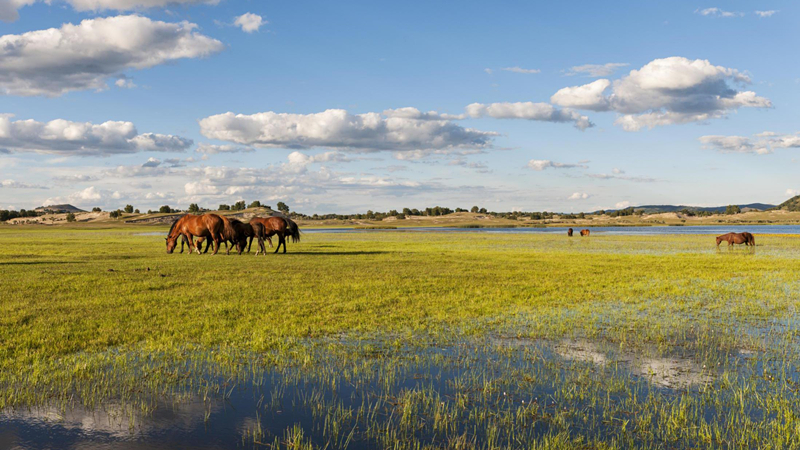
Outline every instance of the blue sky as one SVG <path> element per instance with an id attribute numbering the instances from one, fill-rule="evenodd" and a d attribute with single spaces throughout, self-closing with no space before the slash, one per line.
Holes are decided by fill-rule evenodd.
<path id="1" fill-rule="evenodd" d="M 720 205 L 737 202 L 781 202 L 799 190 L 800 66 L 791 50 L 797 43 L 798 5 L 789 1 L 651 2 L 463 2 L 456 5 L 443 2 L 305 2 L 120 0 L 0 0 L 0 115 L 0 208 L 28 208 L 65 201 L 83 207 L 117 208 L 129 203 L 143 210 L 166 204 L 183 208 L 193 201 L 207 207 L 239 200 L 284 201 L 298 211 L 316 213 L 398 209 L 408 207 L 481 205 L 491 210 L 581 211 L 649 203 Z M 250 28 L 234 23 L 246 13 Z"/>

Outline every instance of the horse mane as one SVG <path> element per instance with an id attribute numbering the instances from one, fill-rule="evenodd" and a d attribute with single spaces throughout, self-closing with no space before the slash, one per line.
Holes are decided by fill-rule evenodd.
<path id="1" fill-rule="evenodd" d="M 172 224 L 170 229 L 168 233 L 168 236 L 171 236 L 173 231 L 177 224 L 184 216 L 180 216 L 182 217 L 177 218 Z"/>

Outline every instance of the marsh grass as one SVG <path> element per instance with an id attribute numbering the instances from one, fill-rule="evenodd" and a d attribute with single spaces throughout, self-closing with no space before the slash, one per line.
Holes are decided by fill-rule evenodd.
<path id="1" fill-rule="evenodd" d="M 246 391 L 250 398 L 247 425 L 238 425 L 239 440 L 247 446 L 281 448 L 388 448 L 563 448 L 798 447 L 797 306 L 800 265 L 800 239 L 789 236 L 759 236 L 756 251 L 717 249 L 709 236 L 595 236 L 585 239 L 546 235 L 424 234 L 312 234 L 287 254 L 268 257 L 166 255 L 160 238 L 137 235 L 142 228 L 78 229 L 0 228 L 0 408 L 9 422 L 25 413 L 111 410 L 117 424 L 136 434 L 156 412 L 172 405 L 199 404 L 200 420 L 214 420 L 211 406 Z M 298 420 L 292 423 L 274 420 L 279 411 Z"/>

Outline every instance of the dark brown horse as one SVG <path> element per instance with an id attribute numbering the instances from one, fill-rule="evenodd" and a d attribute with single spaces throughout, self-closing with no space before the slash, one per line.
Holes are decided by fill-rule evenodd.
<path id="1" fill-rule="evenodd" d="M 584 229 L 580 231 L 580 236 L 589 236 L 590 234 L 590 230 L 588 229 Z"/>
<path id="2" fill-rule="evenodd" d="M 263 226 L 258 237 L 261 239 L 269 239 L 272 235 L 277 235 L 279 239 L 279 243 L 274 253 L 278 252 L 283 244 L 283 253 L 286 253 L 286 237 L 290 237 L 294 243 L 300 242 L 300 232 L 296 223 L 287 217 L 272 216 L 265 218 L 255 217 L 250 220 L 250 224 L 255 226 L 256 222 Z M 248 253 L 252 244 L 253 237 L 249 237 Z M 262 250 L 266 252 L 262 244 Z"/>
<path id="3" fill-rule="evenodd" d="M 573 229 L 571 228 L 570 227 L 567 231 L 567 235 L 570 237 L 574 236 L 573 235 Z"/>
<path id="4" fill-rule="evenodd" d="M 214 254 L 218 252 L 224 226 L 224 224 L 221 217 L 215 214 L 193 215 L 187 214 L 173 222 L 166 239 L 166 249 L 168 254 L 173 253 L 179 237 L 183 236 L 189 245 L 189 253 L 196 249 L 199 255 L 199 248 L 194 243 L 195 236 L 213 240 L 215 245 Z"/>
<path id="5" fill-rule="evenodd" d="M 744 244 L 747 246 L 755 246 L 755 242 L 754 238 L 752 234 L 748 232 L 741 233 L 729 233 L 716 237 L 716 245 L 719 246 L 722 241 L 728 242 L 729 247 L 735 244 Z"/>

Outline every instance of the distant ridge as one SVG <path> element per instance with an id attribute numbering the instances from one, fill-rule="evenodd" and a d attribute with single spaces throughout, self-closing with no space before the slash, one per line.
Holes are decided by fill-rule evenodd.
<path id="1" fill-rule="evenodd" d="M 35 209 L 35 211 L 40 212 L 46 212 L 50 211 L 56 213 L 74 213 L 87 212 L 69 204 L 61 204 L 55 205 L 42 206 Z"/>
<path id="2" fill-rule="evenodd" d="M 728 206 L 702 207 L 682 205 L 642 205 L 629 207 L 637 211 L 641 210 L 648 214 L 675 212 L 679 212 L 685 209 L 691 211 L 699 212 L 698 211 L 714 213 L 724 213 Z M 762 203 L 752 203 L 750 204 L 738 204 L 737 206 L 742 210 L 756 210 L 763 211 L 777 207 L 775 205 Z M 797 199 L 796 206 L 800 212 L 800 196 L 793 198 Z M 608 212 L 613 212 L 618 210 L 605 210 Z M 792 201 L 790 200 L 783 204 Z"/>

